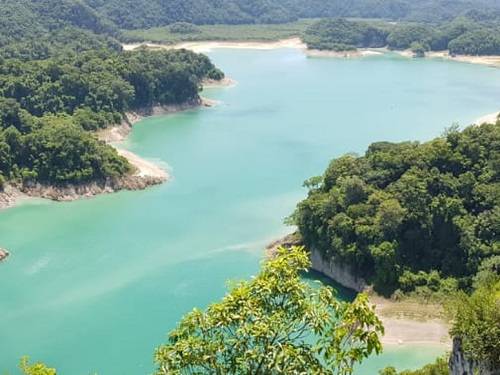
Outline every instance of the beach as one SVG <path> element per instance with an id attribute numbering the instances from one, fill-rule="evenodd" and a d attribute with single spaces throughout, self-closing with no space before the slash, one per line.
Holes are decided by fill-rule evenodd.
<path id="1" fill-rule="evenodd" d="M 424 303 L 414 300 L 393 301 L 374 294 L 370 294 L 370 302 L 375 306 L 375 310 L 382 322 L 385 329 L 385 334 L 382 339 L 382 344 L 388 345 L 429 344 L 450 347 L 452 343 L 449 334 L 449 325 L 443 318 L 443 307 L 438 304 L 432 303 Z"/>
<path id="2" fill-rule="evenodd" d="M 208 53 L 215 49 L 245 49 L 270 50 L 284 48 L 292 48 L 302 50 L 305 55 L 312 57 L 354 58 L 356 58 L 379 55 L 390 52 L 387 48 L 361 48 L 351 51 L 336 51 L 308 49 L 306 45 L 299 37 L 275 41 L 242 41 L 238 42 L 230 41 L 208 41 L 186 42 L 175 44 L 161 44 L 145 42 L 139 43 L 122 44 L 124 50 L 129 51 L 144 46 L 152 48 L 167 49 L 187 49 L 199 53 Z M 484 65 L 495 67 L 500 66 L 500 56 L 477 56 L 459 55 L 451 56 L 448 51 L 431 51 L 426 53 L 426 58 L 440 58 L 460 62 Z M 413 58 L 413 53 L 411 50 L 393 51 L 404 57 Z"/>
<path id="3" fill-rule="evenodd" d="M 378 316 L 382 322 L 385 329 L 385 333 L 381 340 L 384 345 L 399 345 L 428 344 L 451 347 L 452 342 L 448 333 L 449 329 L 447 322 L 443 318 L 443 306 L 433 303 L 422 303 L 418 301 L 410 299 L 401 301 L 395 301 L 380 296 L 373 292 L 370 287 L 365 285 L 363 289 L 358 289 L 358 291 L 366 291 L 369 295 L 369 301 L 373 305 Z M 266 247 L 265 252 L 265 258 L 275 257 L 278 247 L 282 246 L 286 248 L 301 245 L 299 238 L 293 233 L 273 242 Z M 312 269 L 323 274 L 327 277 L 347 287 L 345 283 L 348 271 L 347 269 L 337 268 L 337 273 L 325 275 L 324 270 L 318 269 L 318 264 L 312 258 Z"/>

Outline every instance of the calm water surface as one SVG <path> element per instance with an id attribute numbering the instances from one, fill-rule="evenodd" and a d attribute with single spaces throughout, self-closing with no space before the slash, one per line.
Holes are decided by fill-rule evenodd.
<path id="1" fill-rule="evenodd" d="M 165 164 L 172 173 L 173 181 L 142 192 L 126 192 L 63 204 L 35 201 L 0 213 L 0 243 L 14 254 L 0 267 L 0 371 L 15 373 L 18 360 L 24 353 L 57 367 L 61 375 L 129 375 L 151 373 L 153 352 L 182 315 L 196 306 L 203 307 L 224 295 L 226 280 L 246 278 L 257 272 L 265 244 L 290 230 L 281 223 L 305 193 L 300 184 L 307 178 L 321 173 L 331 158 L 347 152 L 363 152 L 371 141 L 426 140 L 441 134 L 444 128 L 455 122 L 466 124 L 480 116 L 497 110 L 500 102 L 500 70 L 479 66 L 435 60 L 412 60 L 389 55 L 352 60 L 307 58 L 298 51 L 285 49 L 272 51 L 238 50 L 217 50 L 210 54 L 216 63 L 240 84 L 233 88 L 208 90 L 205 95 L 222 103 L 215 108 L 195 110 L 171 116 L 147 119 L 136 126 L 126 146 L 138 154 Z M 418 366 L 432 360 L 442 348 L 404 347 L 388 348 L 384 355 L 368 360 L 355 374 L 375 374 L 377 369 L 392 363 L 402 368 Z"/>

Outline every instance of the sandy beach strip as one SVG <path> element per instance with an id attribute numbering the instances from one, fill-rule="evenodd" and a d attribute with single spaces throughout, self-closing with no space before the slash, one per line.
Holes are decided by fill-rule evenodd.
<path id="1" fill-rule="evenodd" d="M 214 49 L 246 49 L 269 50 L 284 48 L 306 49 L 306 46 L 299 37 L 274 41 L 212 41 L 186 42 L 175 44 L 166 44 L 144 43 L 122 44 L 124 50 L 129 51 L 137 48 L 143 46 L 154 48 L 171 49 L 187 49 L 199 53 L 205 53 L 210 52 Z"/>
<path id="2" fill-rule="evenodd" d="M 460 55 L 450 55 L 448 50 L 444 51 L 430 51 L 425 53 L 425 58 L 436 58 L 459 62 L 476 64 L 489 66 L 494 67 L 500 67 L 500 56 L 482 56 Z M 412 58 L 414 55 L 411 50 L 401 50 L 399 51 L 393 51 L 401 56 L 408 58 Z"/>
<path id="3" fill-rule="evenodd" d="M 276 41 L 209 41 L 183 42 L 175 44 L 161 44 L 144 42 L 142 43 L 122 44 L 125 51 L 130 51 L 140 47 L 146 47 L 160 49 L 187 49 L 199 53 L 207 53 L 217 49 L 243 49 L 266 50 L 272 50 L 286 48 L 302 50 L 305 55 L 312 57 L 354 58 L 377 55 L 380 55 L 388 51 L 384 48 L 362 48 L 351 51 L 343 51 L 339 52 L 335 51 L 308 49 L 306 45 L 299 37 L 284 39 Z"/>
<path id="4" fill-rule="evenodd" d="M 271 50 L 283 48 L 290 48 L 302 50 L 308 56 L 315 57 L 355 58 L 368 56 L 381 55 L 390 52 L 394 52 L 404 57 L 411 58 L 414 53 L 410 50 L 397 50 L 391 51 L 386 48 L 360 48 L 354 51 L 336 51 L 308 49 L 306 44 L 298 37 L 286 39 L 275 41 L 207 41 L 185 42 L 174 44 L 151 43 L 147 42 L 140 43 L 122 44 L 124 50 L 130 51 L 143 46 L 161 49 L 187 49 L 199 53 L 208 53 L 215 49 L 242 49 Z M 451 56 L 448 51 L 430 51 L 426 53 L 426 58 L 439 58 L 453 61 L 485 65 L 495 67 L 500 67 L 500 56 L 480 56 L 458 55 Z"/>
<path id="5" fill-rule="evenodd" d="M 382 343 L 386 345 L 432 344 L 442 346 L 451 347 L 452 342 L 449 333 L 449 325 L 443 318 L 443 307 L 438 304 L 420 302 L 411 300 L 395 301 L 371 294 L 370 301 L 375 306 L 375 310 L 382 322 L 385 329 L 385 334 L 382 338 Z"/>
<path id="6" fill-rule="evenodd" d="M 166 180 L 170 178 L 166 170 L 161 167 L 153 162 L 147 160 L 127 150 L 115 147 L 116 151 L 120 156 L 125 157 L 132 166 L 135 167 L 136 171 L 134 175 L 138 177 L 149 177 L 158 178 Z"/>
<path id="7" fill-rule="evenodd" d="M 408 319 L 389 318 L 381 316 L 380 318 L 385 329 L 385 334 L 382 338 L 381 341 L 383 345 L 416 345 L 420 344 L 435 345 L 451 348 L 452 342 L 448 332 L 448 327 L 440 320 L 417 321 Z"/>

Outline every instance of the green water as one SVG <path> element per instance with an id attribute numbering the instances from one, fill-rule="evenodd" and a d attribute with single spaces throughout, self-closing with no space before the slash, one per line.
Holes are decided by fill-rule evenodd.
<path id="1" fill-rule="evenodd" d="M 96 372 L 101 375 L 146 374 L 151 373 L 153 351 L 183 314 L 196 306 L 201 307 L 223 296 L 227 279 L 247 278 L 258 270 L 264 245 L 288 231 L 282 222 L 305 193 L 301 186 L 304 179 L 322 172 L 331 158 L 346 152 L 362 152 L 370 142 L 380 140 L 430 139 L 454 122 L 467 123 L 480 116 L 497 110 L 500 102 L 500 70 L 479 66 L 434 60 L 416 60 L 390 56 L 351 60 L 307 58 L 297 51 L 284 49 L 275 51 L 219 50 L 210 54 L 214 61 L 239 83 L 235 88 L 209 90 L 204 95 L 222 102 L 218 107 L 145 120 L 136 126 L 128 144 L 129 149 L 151 159 L 167 163 L 173 177 L 171 182 L 145 191 L 120 193 L 69 203 L 32 202 L 0 213 L 0 243 L 14 254 L 0 269 L 0 371 L 14 372 L 18 360 L 24 353 L 57 367 L 61 375 L 84 375 Z M 404 367 L 415 367 L 429 361 L 442 352 L 441 348 L 397 347 L 388 349 L 384 355 L 367 361 L 355 374 L 375 374 L 377 369 L 391 363 Z"/>

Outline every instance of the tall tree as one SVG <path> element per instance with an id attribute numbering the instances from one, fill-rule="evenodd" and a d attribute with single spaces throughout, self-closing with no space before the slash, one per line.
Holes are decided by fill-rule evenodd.
<path id="1" fill-rule="evenodd" d="M 236 284 L 221 302 L 213 304 L 204 312 L 196 309 L 183 318 L 178 327 L 170 333 L 168 343 L 158 348 L 156 353 L 157 375 L 178 374 L 328 374 L 336 375 L 352 374 L 354 365 L 370 355 L 381 351 L 379 335 L 383 333 L 382 325 L 369 304 L 366 295 L 360 294 L 353 303 L 339 301 L 331 288 L 324 286 L 313 286 L 303 281 L 300 274 L 311 265 L 307 253 L 301 246 L 289 249 L 279 248 L 277 257 L 265 263 L 261 272 L 254 279 Z"/>

